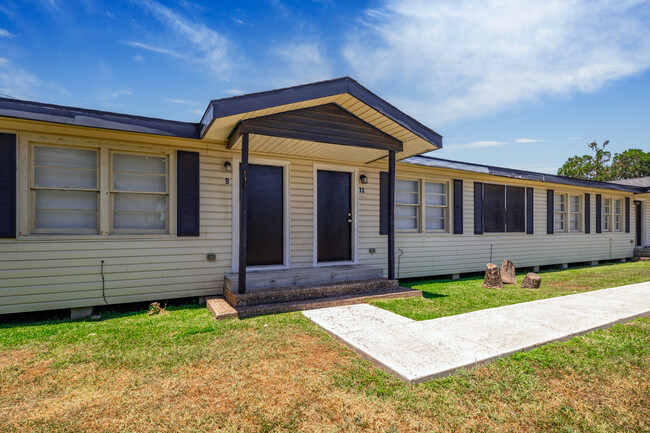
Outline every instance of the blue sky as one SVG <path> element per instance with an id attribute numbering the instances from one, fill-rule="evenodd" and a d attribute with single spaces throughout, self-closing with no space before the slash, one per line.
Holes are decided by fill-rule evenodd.
<path id="1" fill-rule="evenodd" d="M 345 2 L 336 0 L 203 2 L 178 1 L 4 0 L 0 5 L 0 94 L 23 99 L 148 116 L 197 122 L 211 99 L 340 77 L 349 76 L 444 136 L 444 149 L 433 153 L 438 157 L 553 173 L 569 156 L 587 153 L 587 142 L 609 140 L 612 153 L 635 147 L 650 151 L 650 2 L 633 0 L 599 1 L 484 1 L 478 2 L 406 0 Z"/>

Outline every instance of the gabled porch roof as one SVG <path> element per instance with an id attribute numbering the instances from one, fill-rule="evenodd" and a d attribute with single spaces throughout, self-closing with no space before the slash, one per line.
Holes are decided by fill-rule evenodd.
<path id="1" fill-rule="evenodd" d="M 305 157 L 334 159 L 339 158 L 356 162 L 368 162 L 383 158 L 387 155 L 386 151 L 403 152 L 402 142 L 357 117 L 334 103 L 327 104 L 253 118 L 245 119 L 239 122 L 228 138 L 227 149 L 241 149 L 242 134 L 249 134 L 250 152 L 288 154 Z"/>
<path id="2" fill-rule="evenodd" d="M 331 80 L 287 88 L 211 101 L 201 121 L 200 128 L 201 137 L 216 141 L 229 142 L 230 137 L 237 134 L 237 128 L 251 119 L 266 118 L 281 113 L 293 112 L 312 107 L 337 106 L 343 111 L 355 117 L 363 123 L 401 143 L 403 147 L 398 151 L 398 159 L 442 148 L 442 136 L 410 117 L 348 77 Z M 283 148 L 288 153 L 304 152 L 308 156 L 317 157 L 319 152 L 331 155 L 337 148 L 329 148 L 323 140 L 313 141 L 306 137 L 296 137 L 285 133 L 281 137 L 266 133 L 263 138 L 267 147 Z M 369 161 L 369 153 L 367 149 L 359 154 L 357 158 L 350 154 L 351 148 L 345 149 L 347 160 Z M 261 142 L 252 142 L 252 147 L 263 147 Z M 341 144 L 329 139 L 327 143 Z"/>

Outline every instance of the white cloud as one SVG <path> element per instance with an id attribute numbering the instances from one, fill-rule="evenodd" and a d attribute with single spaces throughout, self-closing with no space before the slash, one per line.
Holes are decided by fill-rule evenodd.
<path id="1" fill-rule="evenodd" d="M 525 144 L 528 143 L 534 143 L 545 142 L 549 140 L 541 139 L 521 138 L 519 138 L 514 140 L 516 141 L 514 142 L 519 143 Z"/>
<path id="2" fill-rule="evenodd" d="M 129 90 L 123 89 L 119 90 L 118 90 L 111 92 L 109 96 L 114 99 L 124 96 L 129 96 L 133 93 Z"/>
<path id="3" fill-rule="evenodd" d="M 242 90 L 238 89 L 234 88 L 236 89 L 229 89 L 224 92 L 227 94 L 233 96 L 243 95 L 245 92 Z"/>
<path id="4" fill-rule="evenodd" d="M 203 24 L 190 21 L 182 17 L 169 8 L 151 0 L 143 0 L 142 4 L 149 10 L 156 19 L 167 26 L 175 35 L 174 40 L 193 61 L 207 64 L 213 72 L 218 73 L 218 77 L 223 79 L 228 68 L 228 52 L 230 43 L 224 36 Z M 177 50 L 171 50 L 166 48 L 157 52 L 159 52 L 178 57 Z"/>
<path id="5" fill-rule="evenodd" d="M 583 137 L 570 137 L 572 138 L 568 138 L 571 140 L 583 140 Z"/>
<path id="6" fill-rule="evenodd" d="M 134 93 L 130 90 L 126 89 L 103 89 L 96 98 L 105 106 L 108 107 L 122 106 L 122 104 L 118 103 L 118 100 L 123 97 L 132 95 Z"/>
<path id="7" fill-rule="evenodd" d="M 13 34 L 8 31 L 8 30 L 0 28 L 0 37 L 3 37 L 10 38 L 17 36 Z"/>
<path id="8" fill-rule="evenodd" d="M 187 105 L 195 105 L 196 103 L 192 101 L 179 99 L 170 98 L 166 98 L 165 101 L 168 102 L 176 104 Z"/>
<path id="9" fill-rule="evenodd" d="M 500 147 L 508 144 L 507 142 L 497 141 L 474 141 L 469 143 L 461 144 L 452 144 L 448 146 L 445 146 L 445 150 L 465 149 L 492 148 L 495 147 Z"/>
<path id="10" fill-rule="evenodd" d="M 439 125 L 464 118 L 489 115 L 513 105 L 546 96 L 563 96 L 578 92 L 592 92 L 613 81 L 640 73 L 650 67 L 650 7 L 641 0 L 607 0 L 599 2 L 580 0 L 570 2 L 526 0 L 509 2 L 494 0 L 478 2 L 411 0 L 385 0 L 379 8 L 367 10 L 361 24 L 350 32 L 343 52 L 359 80 L 375 88 L 393 88 L 393 94 L 388 94 L 392 101 L 413 112 L 416 117 Z"/>
<path id="11" fill-rule="evenodd" d="M 156 47 L 146 44 L 134 41 L 122 41 L 123 44 L 128 45 L 150 51 L 167 55 L 178 58 L 186 58 L 183 55 L 172 50 L 166 49 L 167 48 Z"/>
<path id="12" fill-rule="evenodd" d="M 529 164 L 519 165 L 515 168 L 529 171 L 545 173 L 550 174 L 556 174 L 558 169 L 563 163 L 560 163 L 556 165 L 552 165 L 552 163 L 545 164 Z"/>
<path id="13" fill-rule="evenodd" d="M 5 97 L 9 97 L 21 99 L 36 99 L 38 95 L 38 90 L 43 85 L 42 81 L 30 73 L 12 64 L 8 59 L 0 57 L 0 93 Z"/>
<path id="14" fill-rule="evenodd" d="M 273 52 L 279 56 L 281 61 L 285 63 L 282 76 L 275 85 L 286 85 L 303 84 L 327 79 L 331 77 L 331 69 L 328 59 L 323 55 L 321 44 L 317 42 L 294 42 L 274 47 Z"/>

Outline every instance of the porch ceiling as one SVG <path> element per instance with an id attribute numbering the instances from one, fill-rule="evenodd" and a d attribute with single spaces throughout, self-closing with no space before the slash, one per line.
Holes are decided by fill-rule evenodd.
<path id="1" fill-rule="evenodd" d="M 387 156 L 387 151 L 379 149 L 373 149 L 357 147 L 345 146 L 334 144 L 275 137 L 251 134 L 249 140 L 249 149 L 251 153 L 258 153 L 284 155 L 289 155 L 309 158 L 358 163 L 367 163 Z M 233 148 L 236 149 L 241 148 L 241 138 L 239 138 Z"/>
<path id="2" fill-rule="evenodd" d="M 403 143 L 403 150 L 397 153 L 397 160 L 437 149 L 443 146 L 441 136 L 408 116 L 370 92 L 350 78 L 344 78 L 326 82 L 220 100 L 212 101 L 201 122 L 201 137 L 218 142 L 227 143 L 229 137 L 238 124 L 244 120 L 333 103 L 338 105 L 360 119 L 399 141 Z M 319 154 L 326 154 L 328 159 L 341 159 L 334 156 L 344 156 L 343 160 L 368 161 L 385 156 L 386 152 L 374 149 L 362 148 L 355 149 L 344 146 L 331 145 L 287 138 L 275 138 L 255 136 L 251 135 L 251 151 L 297 155 L 315 157 Z M 240 139 L 236 141 L 231 147 L 239 146 Z M 266 145 L 271 150 L 262 150 Z"/>

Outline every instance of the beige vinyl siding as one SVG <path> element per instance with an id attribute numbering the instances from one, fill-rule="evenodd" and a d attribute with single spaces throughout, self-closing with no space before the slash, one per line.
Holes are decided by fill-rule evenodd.
<path id="1" fill-rule="evenodd" d="M 290 184 L 291 192 L 290 196 L 291 204 L 291 267 L 296 268 L 301 268 L 312 267 L 313 261 L 313 162 L 300 159 L 293 159 L 291 163 Z"/>
<path id="2" fill-rule="evenodd" d="M 14 121 L 20 129 L 7 129 L 3 120 L 0 126 L 4 132 L 16 133 L 18 137 L 18 226 L 21 234 L 17 240 L 0 239 L 0 314 L 17 312 L 99 305 L 105 304 L 102 295 L 101 261 L 104 260 L 105 294 L 110 304 L 117 303 L 218 294 L 222 289 L 224 273 L 231 269 L 231 186 L 225 184 L 225 178 L 231 176 L 223 169 L 223 163 L 232 156 L 223 150 L 225 146 L 213 143 L 160 137 L 157 145 L 147 135 L 116 133 L 69 127 L 52 128 L 67 135 L 40 132 L 47 126 Z M 200 237 L 178 237 L 169 234 L 133 235 L 30 235 L 29 215 L 24 212 L 29 209 L 28 179 L 29 163 L 28 150 L 33 143 L 61 144 L 132 150 L 147 152 L 174 152 L 178 149 L 200 152 Z M 207 253 L 216 253 L 216 261 L 207 261 Z M 175 178 L 170 175 L 170 190 L 175 191 Z M 175 206 L 169 206 L 170 214 L 176 212 Z"/>
<path id="3" fill-rule="evenodd" d="M 224 143 L 182 139 L 4 119 L 0 119 L 0 131 L 19 134 L 18 221 L 21 234 L 18 240 L 0 239 L 0 314 L 27 311 L 102 305 L 101 260 L 104 260 L 105 292 L 109 303 L 116 303 L 219 294 L 222 290 L 224 274 L 232 270 L 233 195 L 238 189 L 232 182 L 233 174 L 225 171 L 223 163 L 239 156 L 240 151 L 227 151 Z M 491 176 L 475 173 L 397 163 L 397 177 L 449 182 L 453 179 L 463 179 L 464 197 L 463 236 L 444 233 L 396 233 L 396 257 L 403 253 L 396 263 L 400 278 L 481 271 L 489 259 L 492 247 L 492 262 L 499 263 L 505 258 L 513 260 L 518 267 L 632 257 L 635 219 L 631 218 L 631 232 L 595 233 L 595 193 L 618 198 L 633 198 L 633 194 L 590 188 L 579 188 Z M 25 151 L 32 143 L 67 144 L 115 149 L 131 149 L 146 152 L 173 152 L 177 149 L 200 152 L 200 236 L 196 238 L 171 235 L 29 235 L 29 216 L 23 212 L 29 208 L 28 167 L 29 159 Z M 347 164 L 332 158 L 345 158 L 345 149 L 319 160 L 302 157 L 254 153 L 250 156 L 288 162 L 290 197 L 290 267 L 313 267 L 314 235 L 314 166 L 320 164 L 334 164 L 346 169 L 356 169 L 369 178 L 357 195 L 358 263 L 387 268 L 387 236 L 379 236 L 379 173 L 387 169 L 387 159 L 370 164 Z M 473 185 L 475 181 L 518 186 L 532 186 L 535 191 L 534 235 L 511 233 L 473 235 Z M 546 192 L 548 188 L 567 193 L 591 193 L 591 234 L 566 233 L 546 235 Z M 453 226 L 453 204 L 448 194 L 448 228 Z M 650 228 L 650 203 L 646 202 L 646 219 Z M 207 261 L 207 253 L 216 253 L 216 261 Z M 171 190 L 175 190 L 175 178 L 170 178 Z M 170 206 L 170 213 L 175 214 L 175 206 Z"/>
<path id="4" fill-rule="evenodd" d="M 634 221 L 631 217 L 631 233 L 625 233 L 624 226 L 622 231 L 597 234 L 595 228 L 595 193 L 623 199 L 629 196 L 633 201 L 633 194 L 629 193 L 514 179 L 456 170 L 417 166 L 401 163 L 397 163 L 397 176 L 419 177 L 424 180 L 463 179 L 463 235 L 447 233 L 410 233 L 396 231 L 396 273 L 402 278 L 482 271 L 490 260 L 490 252 L 492 252 L 492 262 L 499 264 L 505 259 L 513 260 L 518 267 L 534 266 L 626 258 L 633 256 Z M 490 233 L 474 236 L 474 182 L 534 187 L 534 234 L 516 233 Z M 547 188 L 560 193 L 580 194 L 584 198 L 584 193 L 590 193 L 591 233 L 559 233 L 547 235 L 546 200 Z M 370 265 L 386 266 L 386 236 L 375 236 L 379 229 L 378 221 L 365 225 L 360 231 L 364 238 L 360 240 L 360 262 Z M 375 196 L 372 205 L 368 204 L 365 209 L 379 209 L 378 173 L 369 180 L 367 191 Z M 449 227 L 453 221 L 453 205 L 450 196 Z M 377 247 L 377 254 L 368 254 L 368 248 Z"/>

